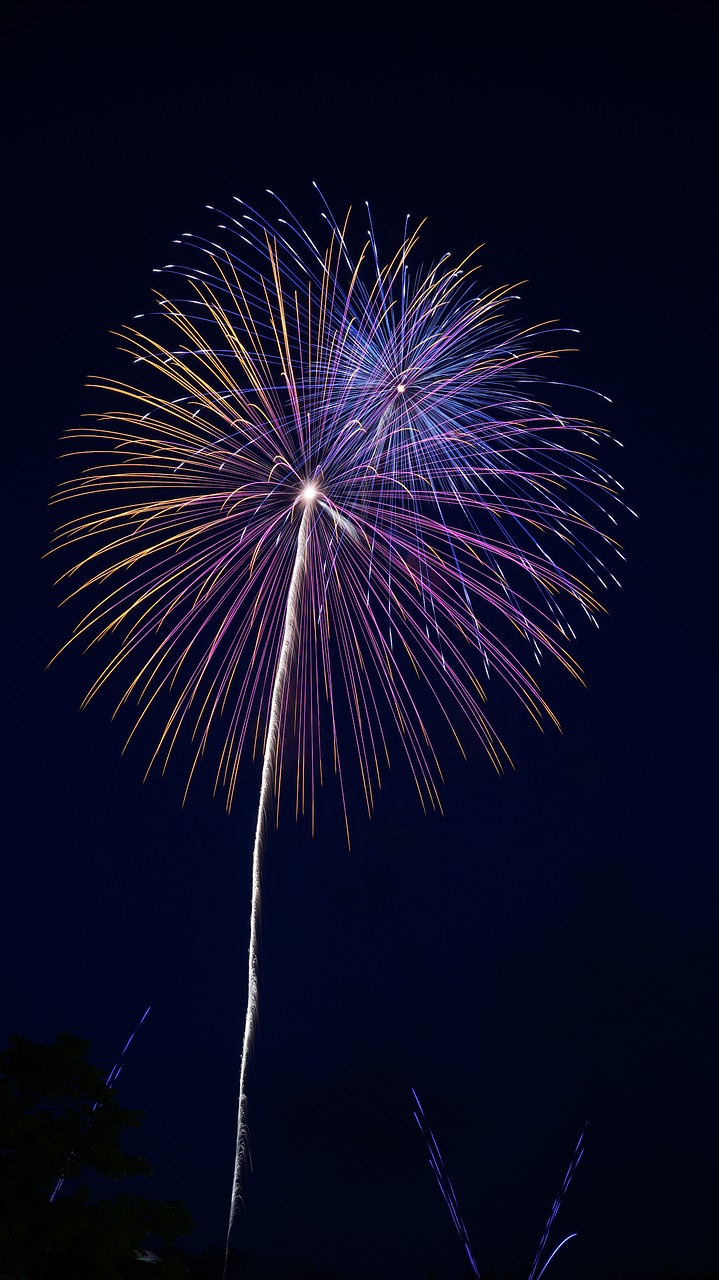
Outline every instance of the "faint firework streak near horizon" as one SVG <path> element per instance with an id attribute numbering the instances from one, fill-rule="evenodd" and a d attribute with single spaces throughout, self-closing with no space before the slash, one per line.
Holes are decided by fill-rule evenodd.
<path id="1" fill-rule="evenodd" d="M 342 227 L 324 210 L 325 248 L 321 249 L 281 202 L 274 226 L 238 200 L 236 216 L 220 215 L 221 242 L 187 235 L 179 242 L 196 256 L 192 270 L 168 264 L 162 272 L 182 278 L 183 297 L 156 296 L 158 310 L 119 336 L 143 374 L 139 385 L 94 378 L 92 384 L 116 397 L 117 407 L 66 433 L 85 468 L 60 487 L 55 501 L 80 503 L 80 511 L 60 527 L 55 543 L 76 560 L 63 576 L 69 599 L 89 601 L 70 641 L 110 653 L 85 700 L 125 672 L 121 705 L 133 700 L 138 708 L 130 738 L 157 704 L 166 718 L 151 761 L 165 764 L 185 730 L 193 746 L 188 784 L 214 736 L 220 747 L 215 779 L 233 805 L 243 751 L 263 759 L 254 852 L 248 1008 L 243 1049 L 235 1177 L 230 1226 L 238 1203 L 244 1155 L 244 1079 L 256 1003 L 256 934 L 263 833 L 287 773 L 292 772 L 296 814 L 309 811 L 314 828 L 316 794 L 329 759 L 338 778 L 350 841 L 343 761 L 352 742 L 370 815 L 393 740 L 403 747 L 423 805 L 440 806 L 441 772 L 424 703 L 462 746 L 463 732 L 479 737 L 497 770 L 509 756 L 485 711 L 490 672 L 502 678 L 537 723 L 554 719 L 531 669 L 548 653 L 578 677 L 567 604 L 595 618 L 597 586 L 614 577 L 603 556 L 622 554 L 608 531 L 621 494 L 595 456 L 601 432 L 587 421 L 565 418 L 528 392 L 542 380 L 535 364 L 560 354 L 538 344 L 543 325 L 518 330 L 503 314 L 512 297 L 508 288 L 477 292 L 477 251 L 454 267 L 446 256 L 428 270 L 414 267 L 419 230 L 406 231 L 396 255 L 382 267 L 372 226 L 355 256 L 350 244 L 349 214 Z"/>
<path id="2" fill-rule="evenodd" d="M 415 1106 L 414 1118 L 427 1146 L 430 1166 L 449 1211 L 454 1226 L 463 1245 L 473 1273 L 480 1280 L 480 1274 L 473 1252 L 469 1235 L 460 1211 L 456 1194 L 446 1170 L 440 1150 L 416 1091 L 411 1090 Z M 559 1192 L 553 1204 L 529 1275 L 528 1280 L 540 1280 L 553 1260 L 565 1244 L 576 1237 L 576 1232 L 571 1232 L 558 1243 L 547 1258 L 550 1234 L 574 1175 L 584 1153 L 585 1126 L 576 1145 Z"/>

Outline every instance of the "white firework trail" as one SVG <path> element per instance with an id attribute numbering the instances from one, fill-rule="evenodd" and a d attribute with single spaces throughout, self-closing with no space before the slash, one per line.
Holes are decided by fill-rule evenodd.
<path id="1" fill-rule="evenodd" d="M 248 970 L 248 993 L 240 1069 L 235 1163 L 227 1237 L 225 1268 L 229 1251 L 231 1233 L 238 1206 L 242 1200 L 242 1177 L 247 1155 L 246 1096 L 245 1092 L 248 1063 L 257 1014 L 258 994 L 258 938 L 261 903 L 261 866 L 267 813 L 274 786 L 281 708 L 286 680 L 297 637 L 297 608 L 304 577 L 308 524 L 316 493 L 309 485 L 304 492 L 304 509 L 299 528 L 296 552 L 287 598 L 283 636 L 275 676 L 263 760 L 258 810 L 252 861 L 252 884 Z"/>

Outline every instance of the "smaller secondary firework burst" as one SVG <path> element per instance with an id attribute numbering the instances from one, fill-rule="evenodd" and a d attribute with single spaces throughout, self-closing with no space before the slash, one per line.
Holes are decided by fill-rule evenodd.
<path id="1" fill-rule="evenodd" d="M 411 1092 L 415 1103 L 414 1118 L 427 1145 L 430 1165 L 466 1253 L 474 1275 L 480 1280 L 480 1274 L 472 1249 L 468 1232 L 460 1212 L 456 1195 L 446 1169 L 437 1143 L 415 1090 Z M 553 1204 L 529 1275 L 528 1280 L 540 1280 L 559 1251 L 570 1240 L 576 1238 L 576 1232 L 572 1232 L 562 1239 L 546 1257 L 551 1231 L 574 1174 L 583 1155 L 586 1126 L 578 1141 L 558 1195 Z"/>
<path id="2" fill-rule="evenodd" d="M 344 760 L 354 753 L 370 814 L 394 742 L 404 752 L 423 805 L 440 806 L 441 770 L 427 708 L 463 749 L 465 735 L 478 737 L 498 770 L 509 756 L 486 711 L 490 675 L 506 683 L 537 723 L 556 720 L 538 688 L 538 665 L 547 654 L 579 677 L 570 648 L 576 611 L 596 620 L 598 591 L 614 574 L 605 559 L 621 555 L 612 534 L 621 494 L 596 456 L 602 431 L 585 421 L 567 418 L 530 393 L 541 380 L 539 364 L 559 355 L 546 326 L 519 328 L 507 318 L 511 289 L 477 290 L 477 253 L 454 265 L 448 254 L 429 269 L 415 265 L 419 230 L 406 230 L 396 254 L 382 266 L 372 225 L 357 252 L 350 247 L 349 218 L 340 226 L 325 205 L 323 249 L 282 204 L 273 223 L 239 200 L 232 216 L 220 215 L 218 240 L 185 235 L 179 242 L 196 265 L 164 267 L 165 278 L 182 280 L 173 297 L 158 292 L 156 312 L 122 331 L 121 344 L 137 366 L 137 381 L 93 380 L 115 403 L 67 436 L 83 468 L 61 487 L 55 501 L 76 508 L 57 533 L 57 546 L 72 553 L 74 564 L 64 575 L 69 599 L 88 602 L 70 641 L 105 652 L 86 702 L 109 682 L 123 681 L 119 705 L 137 703 L 131 737 L 159 706 L 164 717 L 152 758 L 164 768 L 183 735 L 193 744 L 187 784 L 216 740 L 215 782 L 233 805 L 244 755 L 261 758 L 260 797 L 253 854 L 248 985 L 230 1227 L 239 1202 L 246 1150 L 245 1081 L 257 1003 L 257 943 L 263 834 L 289 775 L 296 811 L 312 815 L 329 762 L 339 781 L 349 842 Z"/>

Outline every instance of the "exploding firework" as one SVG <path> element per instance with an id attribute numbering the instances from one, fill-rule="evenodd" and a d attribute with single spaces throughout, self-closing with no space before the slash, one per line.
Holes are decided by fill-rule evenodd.
<path id="1" fill-rule="evenodd" d="M 274 224 L 238 201 L 234 216 L 221 215 L 219 239 L 181 238 L 192 267 L 165 266 L 172 289 L 156 294 L 156 308 L 119 335 L 136 366 L 136 382 L 93 379 L 109 406 L 66 437 L 83 462 L 55 499 L 75 508 L 56 536 L 74 564 L 63 576 L 70 600 L 88 601 L 70 641 L 105 651 L 86 702 L 108 683 L 121 681 L 120 703 L 136 704 L 130 738 L 157 707 L 164 710 L 152 760 L 164 768 L 181 738 L 191 743 L 188 785 L 202 757 L 215 751 L 214 778 L 232 806 L 243 757 L 260 756 L 262 773 L 254 852 L 248 1001 L 242 1059 L 236 1161 L 230 1228 L 239 1197 L 245 1149 L 245 1076 L 256 1007 L 260 872 L 264 830 L 290 775 L 296 812 L 309 812 L 314 826 L 317 791 L 329 767 L 339 780 L 349 841 L 345 780 L 347 756 L 355 756 L 369 812 L 393 747 L 404 752 L 424 806 L 441 804 L 436 726 L 445 723 L 461 748 L 466 736 L 478 736 L 498 769 L 508 755 L 486 711 L 490 675 L 506 683 L 538 723 L 554 718 L 539 690 L 537 665 L 548 654 L 578 676 L 571 650 L 573 612 L 597 615 L 597 590 L 611 573 L 602 560 L 619 552 L 610 533 L 620 493 L 595 455 L 601 432 L 586 421 L 567 419 L 536 397 L 540 363 L 560 354 L 546 326 L 519 329 L 509 318 L 511 290 L 479 290 L 477 253 L 456 265 L 448 255 L 429 269 L 416 266 L 419 231 L 407 230 L 395 256 L 382 266 L 373 228 L 353 251 L 349 218 L 340 226 L 325 208 L 321 248 L 281 203 Z"/>

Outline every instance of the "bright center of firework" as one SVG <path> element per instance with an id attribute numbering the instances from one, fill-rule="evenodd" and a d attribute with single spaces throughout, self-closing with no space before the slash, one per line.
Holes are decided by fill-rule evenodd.
<path id="1" fill-rule="evenodd" d="M 399 382 L 396 389 L 398 394 L 403 394 L 406 389 L 405 383 Z"/>
<path id="2" fill-rule="evenodd" d="M 306 485 L 302 492 L 302 497 L 306 503 L 310 503 L 317 497 L 318 493 L 316 486 L 310 483 Z"/>

